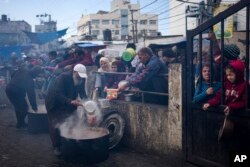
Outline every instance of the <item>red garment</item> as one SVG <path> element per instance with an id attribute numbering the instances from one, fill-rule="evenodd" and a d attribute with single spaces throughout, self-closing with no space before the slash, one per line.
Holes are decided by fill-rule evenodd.
<path id="1" fill-rule="evenodd" d="M 224 86 L 225 98 L 225 105 L 229 107 L 230 110 L 244 109 L 242 108 L 246 107 L 247 99 L 246 95 L 247 85 L 244 79 L 244 64 L 242 61 L 238 60 L 234 60 L 229 63 L 233 68 L 236 72 L 236 82 L 234 83 L 229 82 L 227 78 L 225 78 Z M 221 101 L 221 97 L 222 91 L 221 89 L 216 95 L 215 97 L 208 101 L 208 102 L 210 105 L 211 106 L 216 106 L 220 105 Z"/>
<path id="2" fill-rule="evenodd" d="M 60 68 L 64 68 L 65 66 L 75 64 L 77 61 L 77 59 L 73 57 L 72 58 L 65 60 L 59 63 L 58 64 L 59 69 Z"/>
<path id="3" fill-rule="evenodd" d="M 118 85 L 120 81 L 125 80 L 126 76 L 127 75 L 117 74 L 107 74 L 105 75 L 106 79 L 106 85 L 104 85 L 108 88 L 110 88 L 117 89 L 118 87 Z"/>
<path id="4" fill-rule="evenodd" d="M 93 61 L 91 55 L 92 54 L 86 53 L 85 53 L 82 59 L 75 64 L 75 65 L 78 64 L 82 64 L 86 66 L 90 66 L 93 65 Z"/>
<path id="5" fill-rule="evenodd" d="M 32 60 L 30 63 L 34 66 L 42 64 L 37 60 Z"/>
<path id="6" fill-rule="evenodd" d="M 82 64 L 86 66 L 90 66 L 93 65 L 93 61 L 90 54 L 85 54 L 84 56 L 80 57 L 74 57 L 67 60 L 63 61 L 60 63 L 58 65 L 59 68 L 63 68 L 68 65 L 72 65 L 75 66 L 77 64 Z"/>

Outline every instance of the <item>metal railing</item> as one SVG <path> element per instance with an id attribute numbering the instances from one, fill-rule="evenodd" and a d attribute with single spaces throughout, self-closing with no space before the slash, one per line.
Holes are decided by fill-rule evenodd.
<path id="1" fill-rule="evenodd" d="M 143 103 L 145 103 L 145 99 L 144 101 L 145 98 L 144 95 L 147 94 L 156 95 L 163 96 L 167 96 L 167 98 L 169 94 L 167 93 L 154 92 L 150 91 L 136 90 L 126 90 L 123 92 L 128 92 L 132 93 L 136 92 L 136 93 L 141 95 L 142 96 L 141 101 Z M 96 72 L 98 71 L 94 72 L 94 73 L 107 74 L 111 74 L 118 75 L 122 74 L 123 75 L 131 75 L 134 73 L 124 72 Z M 157 74 L 159 75 L 155 75 L 158 77 L 168 77 L 168 74 Z"/>

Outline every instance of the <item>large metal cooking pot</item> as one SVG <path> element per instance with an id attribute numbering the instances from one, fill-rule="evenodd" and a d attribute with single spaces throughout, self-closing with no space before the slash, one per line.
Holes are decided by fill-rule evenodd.
<path id="1" fill-rule="evenodd" d="M 61 131 L 61 146 L 62 156 L 65 161 L 67 161 L 75 163 L 92 164 L 97 163 L 103 161 L 107 159 L 109 155 L 109 132 L 107 129 L 101 128 L 93 128 L 90 127 L 79 130 L 78 131 L 76 136 L 75 134 L 77 133 L 67 134 L 63 134 Z"/>
<path id="2" fill-rule="evenodd" d="M 32 133 L 47 133 L 48 131 L 48 120 L 47 113 L 33 113 L 29 112 L 28 115 L 28 131 Z"/>

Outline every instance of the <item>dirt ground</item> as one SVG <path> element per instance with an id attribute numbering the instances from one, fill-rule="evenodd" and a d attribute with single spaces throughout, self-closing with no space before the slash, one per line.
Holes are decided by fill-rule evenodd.
<path id="1" fill-rule="evenodd" d="M 10 107 L 5 108 L 0 108 L 0 167 L 81 167 L 85 165 L 79 164 L 73 164 L 65 162 L 65 161 L 54 156 L 51 145 L 50 139 L 48 133 L 42 134 L 33 134 L 27 131 L 27 129 L 16 129 L 15 124 L 16 122 L 14 112 Z M 158 156 L 139 153 L 127 148 L 120 147 L 120 148 L 110 151 L 109 157 L 106 161 L 90 166 L 97 167 L 176 167 L 181 166 L 181 162 L 175 162 L 167 160 L 167 158 L 159 157 Z"/>

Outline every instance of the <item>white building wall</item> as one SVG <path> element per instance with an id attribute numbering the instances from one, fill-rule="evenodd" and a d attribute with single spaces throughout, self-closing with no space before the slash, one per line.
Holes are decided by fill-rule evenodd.
<path id="1" fill-rule="evenodd" d="M 120 40 L 122 39 L 121 32 L 123 31 L 124 34 L 124 29 L 123 25 L 128 26 L 128 35 L 132 37 L 132 18 L 131 9 L 133 14 L 134 24 L 137 20 L 137 34 L 141 34 L 141 30 L 145 29 L 147 30 L 147 34 L 146 35 L 156 36 L 158 31 L 158 19 L 156 15 L 150 14 L 141 14 L 139 10 L 140 8 L 140 4 L 130 4 L 128 0 L 113 0 L 111 3 L 111 12 L 107 14 L 92 14 L 84 16 L 78 21 L 77 26 L 78 31 L 78 35 L 89 35 L 89 29 L 90 27 L 88 22 L 91 21 L 91 33 L 98 31 L 99 31 L 99 36 L 98 34 L 97 39 L 102 40 L 103 38 L 103 30 L 108 29 L 110 29 L 112 33 L 112 38 L 115 40 Z M 128 18 L 127 22 L 121 21 L 121 12 L 119 11 L 124 10 L 124 9 L 128 11 Z M 119 24 L 112 24 L 112 19 L 119 20 Z M 98 25 L 94 25 L 92 22 L 94 20 L 98 20 L 100 21 Z M 106 24 L 102 24 L 102 20 L 109 20 L 109 24 L 105 25 Z M 140 24 L 140 20 L 147 20 L 147 24 Z M 150 20 L 156 20 L 156 24 L 150 24 Z M 119 34 L 115 34 L 118 32 L 119 30 Z M 135 34 L 136 36 L 136 31 Z"/>
<path id="2" fill-rule="evenodd" d="M 171 1 L 171 3 L 169 3 L 169 12 L 168 18 L 169 16 L 167 31 L 167 35 L 182 35 L 186 36 L 186 22 L 185 18 L 186 14 L 185 13 L 187 5 L 191 5 L 195 6 L 194 4 L 182 3 L 184 2 L 176 1 Z M 188 29 L 192 29 L 196 27 L 197 25 L 197 19 L 195 18 L 188 17 L 187 24 L 188 22 Z M 190 2 L 194 2 L 198 4 L 199 0 L 190 0 Z"/>

